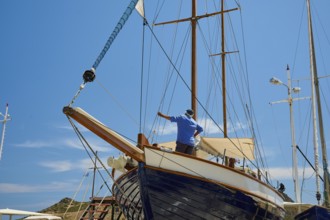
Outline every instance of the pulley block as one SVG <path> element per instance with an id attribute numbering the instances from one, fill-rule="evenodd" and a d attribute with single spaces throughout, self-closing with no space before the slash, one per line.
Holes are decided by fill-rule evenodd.
<path id="1" fill-rule="evenodd" d="M 85 83 L 89 82 L 93 82 L 96 76 L 95 74 L 95 70 L 93 69 L 89 70 L 86 70 L 83 75 L 83 78 Z"/>

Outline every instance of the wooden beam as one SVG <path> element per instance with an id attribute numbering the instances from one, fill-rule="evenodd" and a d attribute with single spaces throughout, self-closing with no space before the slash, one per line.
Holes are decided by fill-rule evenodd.
<path id="1" fill-rule="evenodd" d="M 144 151 L 134 145 L 128 141 L 123 137 L 100 122 L 96 119 L 80 108 L 74 108 L 67 106 L 63 108 L 64 114 L 71 118 L 72 118 L 85 127 L 104 140 L 122 152 L 131 157 L 139 162 L 144 162 Z"/>

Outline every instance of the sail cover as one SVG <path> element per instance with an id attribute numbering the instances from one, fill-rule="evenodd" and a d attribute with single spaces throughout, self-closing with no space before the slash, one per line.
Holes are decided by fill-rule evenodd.
<path id="1" fill-rule="evenodd" d="M 244 159 L 242 158 L 247 158 L 250 160 L 254 160 L 254 146 L 253 139 L 251 138 L 219 138 L 201 137 L 201 140 L 199 144 L 200 148 L 205 151 L 213 155 L 218 156 L 222 156 L 224 155 L 228 157 L 235 158 Z"/>

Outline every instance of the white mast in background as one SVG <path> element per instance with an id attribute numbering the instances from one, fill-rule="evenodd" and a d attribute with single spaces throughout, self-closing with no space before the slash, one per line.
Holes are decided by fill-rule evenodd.
<path id="1" fill-rule="evenodd" d="M 2 132 L 0 146 L 0 159 L 1 161 L 2 152 L 4 141 L 5 132 L 6 124 L 7 121 L 11 120 L 10 115 L 8 113 L 8 103 L 6 106 L 6 110 L 4 116 L 0 111 L 0 116 L 4 117 L 3 118 L 3 120 L 0 120 L 0 123 L 1 121 L 3 125 L 2 128 Z"/>

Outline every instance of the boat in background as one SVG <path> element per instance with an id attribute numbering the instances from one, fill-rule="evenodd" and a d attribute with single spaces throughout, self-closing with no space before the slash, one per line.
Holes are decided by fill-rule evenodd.
<path id="1" fill-rule="evenodd" d="M 0 209 L 0 220 L 2 219 L 2 216 L 8 215 L 10 220 L 15 216 L 17 215 L 20 216 L 28 216 L 33 219 L 50 219 L 49 217 L 53 217 L 51 219 L 61 219 L 61 218 L 56 216 L 52 216 L 48 214 L 43 213 L 35 212 L 20 210 L 5 208 L 7 209 Z"/>
<path id="2" fill-rule="evenodd" d="M 319 84 L 319 79 L 317 71 L 316 58 L 314 45 L 314 41 L 310 0 L 306 0 L 306 4 L 308 25 L 309 53 L 310 68 L 311 90 L 312 110 L 313 134 L 314 156 L 314 166 L 309 162 L 307 158 L 294 141 L 294 123 L 292 119 L 292 101 L 306 98 L 297 98 L 293 99 L 290 92 L 298 89 L 291 87 L 291 79 L 289 69 L 287 66 L 288 78 L 288 85 L 287 85 L 289 97 L 287 101 L 290 105 L 290 109 L 291 129 L 293 152 L 293 158 L 294 182 L 296 198 L 296 202 L 288 202 L 284 203 L 284 206 L 287 211 L 287 215 L 297 220 L 310 219 L 330 219 L 330 196 L 328 164 L 325 136 L 324 134 L 323 123 L 321 100 Z M 301 194 L 298 177 L 297 153 L 297 148 L 311 166 L 315 173 L 316 181 L 316 198 L 318 205 L 306 203 L 302 203 Z M 319 138 L 322 151 L 323 179 L 319 173 L 319 155 L 318 151 L 319 145 Z M 284 84 L 276 78 L 273 78 L 269 81 L 274 84 Z M 323 180 L 323 190 L 320 189 L 320 180 Z M 323 197 L 321 201 L 321 191 L 323 191 Z"/>
<path id="3" fill-rule="evenodd" d="M 117 164 L 116 169 L 124 170 L 123 174 L 115 179 L 113 173 L 108 175 L 113 178 L 113 194 L 126 219 L 158 219 L 247 219 L 260 219 L 279 220 L 284 219 L 285 213 L 282 194 L 277 188 L 271 185 L 267 175 L 258 168 L 253 170 L 246 165 L 254 160 L 255 137 L 252 133 L 250 138 L 243 137 L 230 137 L 227 130 L 226 81 L 226 71 L 225 56 L 232 52 L 226 51 L 224 35 L 224 14 L 238 9 L 225 10 L 223 1 L 221 0 L 220 11 L 197 16 L 197 1 L 192 0 L 191 7 L 192 13 L 191 17 L 181 19 L 170 22 L 163 22 L 157 25 L 161 25 L 189 21 L 191 26 L 192 57 L 191 55 L 192 84 L 189 88 L 191 95 L 191 107 L 197 114 L 197 104 L 202 107 L 219 130 L 223 132 L 223 137 L 203 136 L 196 144 L 198 149 L 193 156 L 175 152 L 175 141 L 163 143 L 152 142 L 141 131 L 138 135 L 137 145 L 133 144 L 122 135 L 113 130 L 80 108 L 72 106 L 75 100 L 87 83 L 92 82 L 95 78 L 95 72 L 102 59 L 130 15 L 136 4 L 142 4 L 141 1 L 133 0 L 128 7 L 92 68 L 83 74 L 84 82 L 69 105 L 64 107 L 63 111 L 79 135 L 81 135 L 71 119 L 73 119 L 116 148 L 125 155 L 124 161 L 116 163 L 112 160 L 110 164 Z M 221 69 L 223 100 L 223 128 L 215 122 L 198 97 L 197 92 L 197 66 L 196 35 L 197 21 L 214 16 L 221 21 L 222 36 L 221 57 Z M 148 27 L 153 37 L 159 42 L 148 21 L 139 9 L 144 21 L 144 25 Z M 171 61 L 173 71 L 182 77 L 175 65 Z M 91 147 L 87 145 L 104 168 L 104 163 L 99 159 Z M 244 162 L 242 166 L 235 166 L 236 159 Z M 222 163 L 217 162 L 220 157 Z M 208 127 L 203 128 L 207 131 Z"/>
<path id="4" fill-rule="evenodd" d="M 23 219 L 25 220 L 61 220 L 62 218 L 58 216 L 50 215 L 45 215 L 41 216 L 30 216 Z"/>
<path id="5" fill-rule="evenodd" d="M 309 52 L 310 58 L 310 70 L 312 85 L 312 97 L 313 109 L 314 117 L 313 115 L 314 124 L 317 124 L 316 120 L 318 119 L 319 130 L 319 134 L 321 146 L 322 153 L 323 175 L 323 195 L 324 197 L 322 206 L 315 205 L 299 214 L 295 216 L 295 220 L 312 219 L 318 220 L 326 219 L 330 219 L 330 189 L 327 153 L 326 148 L 325 133 L 324 135 L 323 121 L 320 90 L 319 87 L 319 79 L 317 71 L 316 57 L 315 52 L 313 31 L 312 22 L 312 17 L 311 13 L 310 0 L 306 0 L 307 7 L 308 21 Z M 319 202 L 321 197 L 319 185 L 318 158 L 318 147 L 317 143 L 315 143 L 314 152 L 315 150 L 315 162 L 317 186 L 317 190 L 316 197 Z M 317 142 L 318 139 L 316 131 L 318 129 L 314 128 L 315 132 L 314 141 Z"/>
<path id="6" fill-rule="evenodd" d="M 330 214 L 330 210 L 324 207 L 315 205 L 308 209 L 302 212 L 295 216 L 295 220 L 304 220 L 306 219 L 311 220 L 325 220 L 329 219 Z"/>

